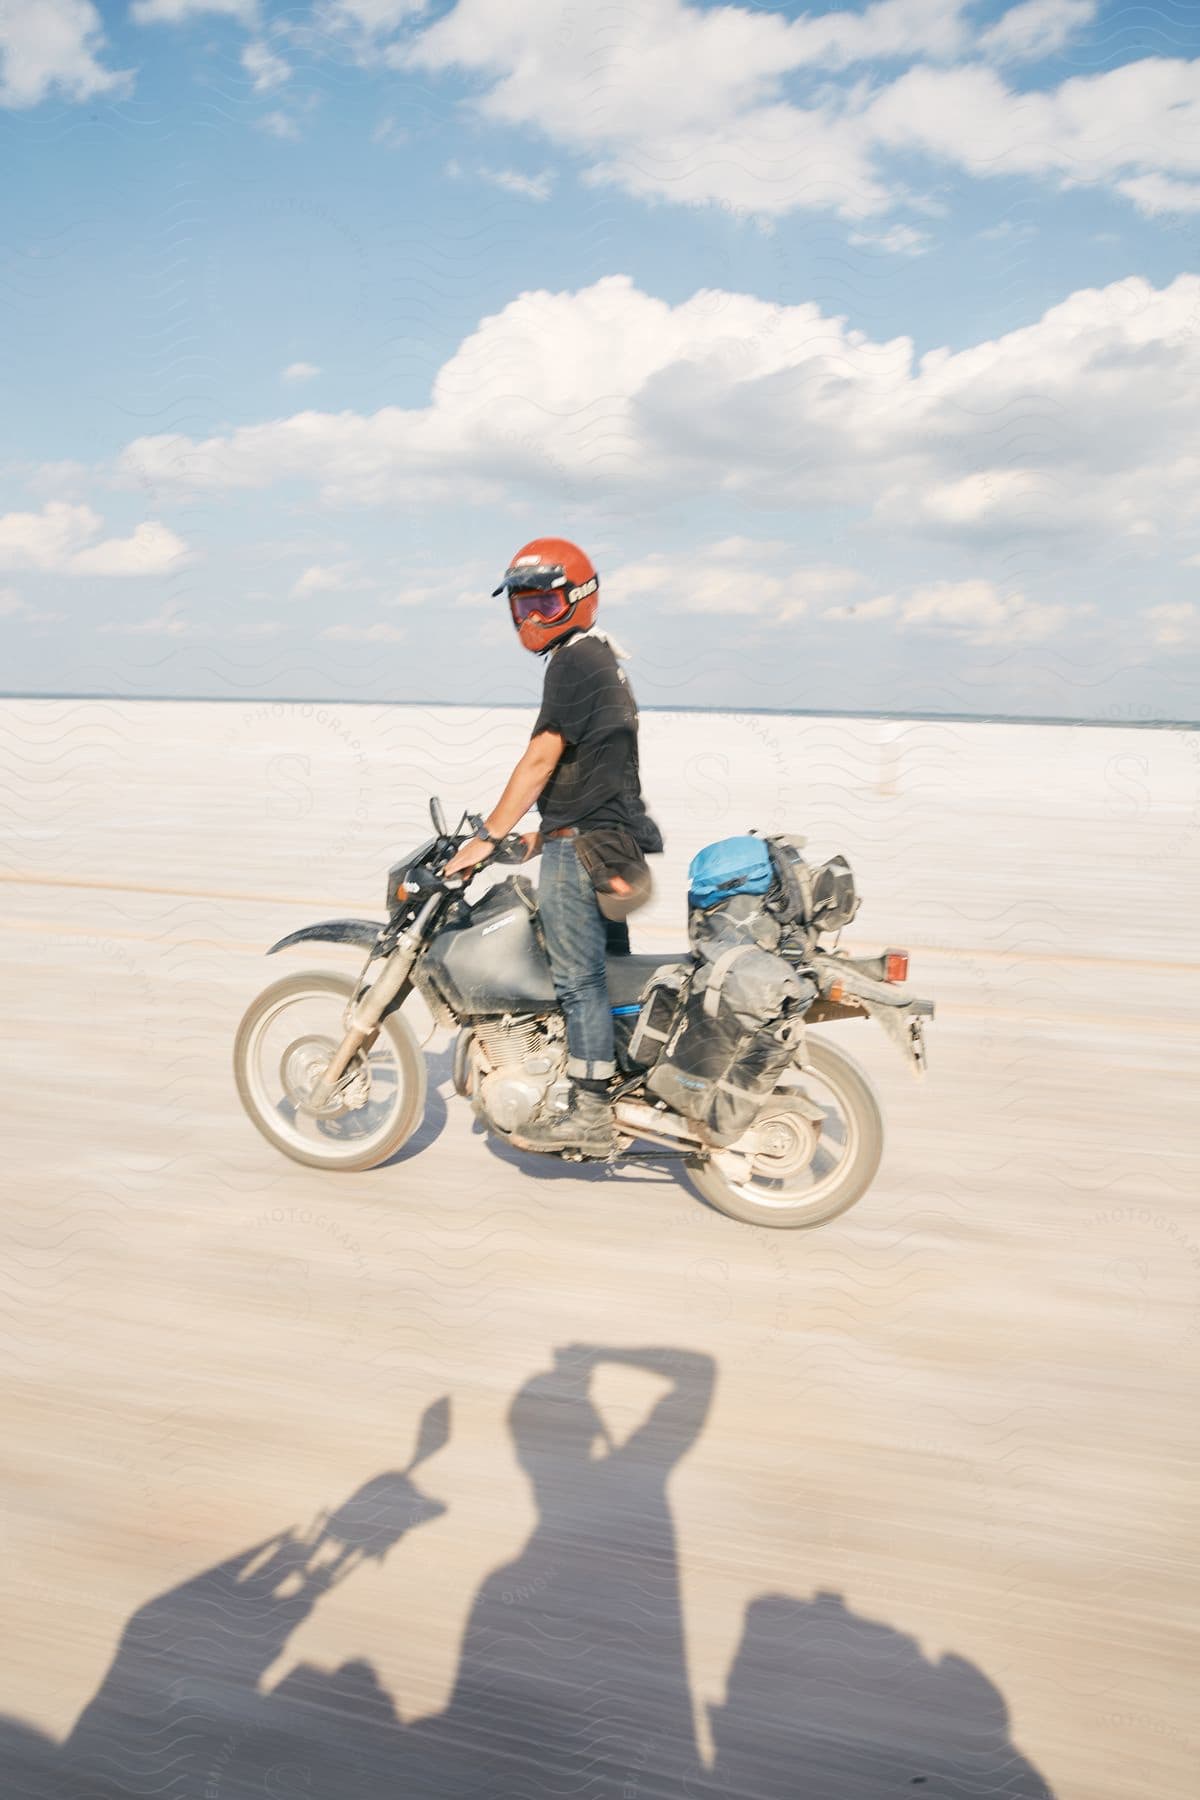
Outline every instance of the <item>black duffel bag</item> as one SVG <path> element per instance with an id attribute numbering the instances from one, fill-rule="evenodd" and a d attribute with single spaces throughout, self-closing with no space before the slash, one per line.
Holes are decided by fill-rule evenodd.
<path id="1" fill-rule="evenodd" d="M 592 885 L 602 914 L 610 921 L 621 921 L 649 899 L 653 885 L 651 873 L 640 845 L 632 832 L 616 825 L 602 825 L 581 830 L 574 839 L 576 855 Z"/>

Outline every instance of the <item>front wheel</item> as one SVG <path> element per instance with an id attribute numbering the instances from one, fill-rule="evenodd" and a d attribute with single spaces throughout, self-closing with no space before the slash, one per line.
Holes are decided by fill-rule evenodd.
<path id="1" fill-rule="evenodd" d="M 763 1106 L 750 1130 L 726 1150 L 713 1152 L 689 1165 L 689 1179 L 697 1191 L 717 1209 L 740 1222 L 774 1228 L 806 1228 L 821 1224 L 846 1211 L 866 1193 L 878 1170 L 884 1142 L 883 1117 L 878 1097 L 867 1073 L 851 1058 L 818 1034 L 810 1034 L 800 1059 L 790 1073 L 800 1080 L 780 1087 Z"/>
<path id="2" fill-rule="evenodd" d="M 266 1139 L 294 1161 L 319 1168 L 359 1171 L 378 1166 L 402 1147 L 423 1119 L 426 1097 L 425 1059 L 407 1022 L 396 1012 L 384 1020 L 372 1044 L 358 1053 L 330 1101 L 317 1110 L 311 1104 L 310 1095 L 345 1033 L 344 1016 L 356 985 L 344 975 L 308 971 L 285 977 L 265 989 L 251 1004 L 239 1025 L 234 1048 L 234 1069 L 239 1097 L 249 1118 Z"/>

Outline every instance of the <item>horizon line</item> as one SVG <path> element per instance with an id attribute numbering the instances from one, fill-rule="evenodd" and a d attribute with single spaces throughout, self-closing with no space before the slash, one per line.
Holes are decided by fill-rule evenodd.
<path id="1" fill-rule="evenodd" d="M 1053 726 L 1084 726 L 1135 729 L 1200 730 L 1200 720 L 1159 717 L 1053 715 L 880 709 L 767 707 L 746 705 L 658 705 L 638 703 L 640 713 L 687 713 L 725 715 L 747 714 L 780 717 Z M 117 703 L 312 706 L 410 706 L 471 708 L 475 710 L 536 710 L 536 701 L 498 701 L 382 699 L 320 696 L 143 694 L 58 690 L 0 690 L 0 701 L 41 700 L 108 701 Z"/>

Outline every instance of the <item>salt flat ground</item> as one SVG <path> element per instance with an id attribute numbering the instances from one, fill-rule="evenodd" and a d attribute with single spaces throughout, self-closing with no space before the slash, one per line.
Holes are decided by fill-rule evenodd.
<path id="1" fill-rule="evenodd" d="M 313 917 L 378 913 L 386 863 L 425 834 L 425 797 L 488 805 L 530 726 L 521 711 L 237 704 L 14 701 L 0 707 L 6 1191 L 3 1210 L 0 1739 L 8 1792 L 373 1800 L 376 1795 L 706 1794 L 858 1800 L 905 1794 L 1166 1800 L 1193 1794 L 1197 1740 L 1182 1673 L 1196 1646 L 1194 1368 L 1200 1339 L 1200 1033 L 1200 735 L 1176 731 L 650 713 L 643 720 L 644 785 L 669 841 L 635 946 L 682 943 L 684 868 L 702 842 L 750 827 L 807 831 L 814 853 L 847 852 L 865 897 L 853 943 L 910 947 L 915 988 L 937 998 L 929 1081 L 918 1085 L 873 1026 L 833 1026 L 881 1084 L 891 1135 L 877 1186 L 850 1216 L 810 1235 L 751 1231 L 710 1211 L 666 1169 L 580 1173 L 494 1151 L 450 1092 L 444 1033 L 431 1038 L 430 1112 L 411 1149 L 384 1171 L 338 1178 L 288 1164 L 240 1116 L 228 1056 L 241 1009 L 281 965 L 353 968 L 353 953 L 318 947 L 266 962 L 263 947 Z"/>

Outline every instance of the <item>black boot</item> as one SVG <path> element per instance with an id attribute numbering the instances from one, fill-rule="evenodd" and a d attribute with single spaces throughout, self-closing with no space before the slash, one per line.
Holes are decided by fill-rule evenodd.
<path id="1" fill-rule="evenodd" d="M 520 1148 L 541 1152 L 576 1151 L 593 1158 L 607 1158 L 616 1147 L 611 1104 L 603 1093 L 575 1085 L 570 1107 L 566 1112 L 534 1120 L 510 1134 L 512 1143 Z"/>

